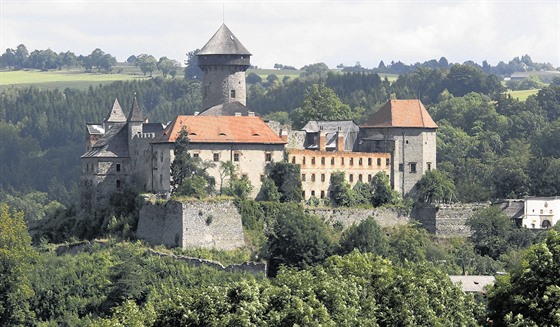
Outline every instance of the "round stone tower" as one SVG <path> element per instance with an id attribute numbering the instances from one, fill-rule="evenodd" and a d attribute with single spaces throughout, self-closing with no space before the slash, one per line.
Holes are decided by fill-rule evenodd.
<path id="1" fill-rule="evenodd" d="M 197 54 L 198 64 L 203 72 L 203 90 L 202 110 L 221 104 L 237 101 L 246 106 L 246 94 L 245 71 L 250 67 L 250 59 L 251 53 L 246 49 L 224 23 L 202 49 Z"/>

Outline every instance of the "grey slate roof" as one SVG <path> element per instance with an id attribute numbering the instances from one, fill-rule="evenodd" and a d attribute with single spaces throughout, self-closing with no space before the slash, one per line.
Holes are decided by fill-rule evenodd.
<path id="1" fill-rule="evenodd" d="M 484 287 L 487 285 L 493 285 L 495 282 L 495 276 L 479 275 L 470 275 L 466 276 L 462 275 L 450 275 L 449 277 L 454 284 L 460 283 L 462 288 L 464 292 L 476 292 L 480 293 L 484 292 Z"/>
<path id="2" fill-rule="evenodd" d="M 133 122 L 143 122 L 144 120 L 143 114 L 140 108 L 137 103 L 136 96 L 133 100 L 133 102 L 131 110 L 129 114 L 128 121 Z"/>
<path id="3" fill-rule="evenodd" d="M 144 123 L 142 126 L 142 132 L 145 133 L 155 133 L 163 131 L 166 125 L 165 125 L 162 123 Z"/>
<path id="4" fill-rule="evenodd" d="M 105 133 L 105 131 L 103 125 L 99 124 L 95 124 L 90 123 L 86 124 L 86 127 L 88 135 L 100 135 Z"/>
<path id="5" fill-rule="evenodd" d="M 311 120 L 301 129 L 309 133 L 312 132 L 318 132 L 322 130 L 326 132 L 335 132 L 339 130 L 343 132 L 359 132 L 359 126 L 350 120 L 346 121 L 321 121 Z"/>
<path id="6" fill-rule="evenodd" d="M 196 55 L 219 55 L 223 54 L 242 55 L 252 55 L 241 43 L 237 38 L 229 29 L 224 23 L 212 37 L 206 44 Z"/>
<path id="7" fill-rule="evenodd" d="M 112 108 L 105 119 L 104 122 L 114 123 L 119 122 L 126 122 L 126 117 L 118 101 L 118 99 L 115 99 L 114 103 Z"/>
<path id="8" fill-rule="evenodd" d="M 344 138 L 344 151 L 352 151 L 356 142 L 359 131 L 359 126 L 352 121 L 319 121 L 311 120 L 301 129 L 308 134 L 318 134 L 321 130 L 324 134 L 326 139 L 326 149 L 331 150 L 336 149 L 338 134 L 340 132 Z M 304 144 L 304 148 L 309 149 L 318 149 L 318 137 L 312 140 L 308 137 Z"/>
<path id="9" fill-rule="evenodd" d="M 248 108 L 244 105 L 238 101 L 233 101 L 235 102 L 230 102 L 217 105 L 209 108 L 201 112 L 199 115 L 206 116 L 235 116 L 236 113 L 241 113 L 242 116 L 248 116 Z"/>
<path id="10" fill-rule="evenodd" d="M 93 146 L 92 149 L 80 157 L 85 158 L 91 158 L 95 157 L 99 158 L 103 157 L 104 158 L 129 157 L 128 144 L 128 129 L 126 123 L 116 123 L 113 127 L 106 132 Z"/>

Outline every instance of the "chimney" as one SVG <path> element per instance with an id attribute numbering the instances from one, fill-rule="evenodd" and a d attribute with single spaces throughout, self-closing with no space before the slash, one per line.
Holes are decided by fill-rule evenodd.
<path id="1" fill-rule="evenodd" d="M 287 142 L 288 138 L 288 134 L 286 130 L 280 129 L 279 135 L 281 139 L 285 142 Z"/>
<path id="2" fill-rule="evenodd" d="M 248 111 L 248 116 L 255 116 L 255 112 L 253 111 Z"/>
<path id="3" fill-rule="evenodd" d="M 319 133 L 319 151 L 326 151 L 326 136 L 321 126 Z"/>
<path id="4" fill-rule="evenodd" d="M 234 116 L 237 117 L 238 117 L 242 116 L 241 112 L 235 112 Z"/>
<path id="5" fill-rule="evenodd" d="M 342 133 L 339 128 L 337 134 L 337 140 L 336 147 L 337 151 L 341 152 L 344 151 L 344 137 Z"/>

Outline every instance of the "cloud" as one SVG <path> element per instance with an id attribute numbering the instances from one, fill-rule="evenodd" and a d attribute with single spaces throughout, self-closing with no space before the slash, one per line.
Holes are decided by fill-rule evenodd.
<path id="1" fill-rule="evenodd" d="M 157 57 L 165 56 L 183 61 L 186 52 L 202 47 L 222 23 L 222 18 L 242 42 L 253 54 L 252 62 L 261 67 L 272 67 L 276 62 L 298 67 L 315 62 L 324 62 L 333 67 L 340 63 L 352 65 L 358 60 L 364 67 L 376 67 L 380 60 L 412 63 L 445 57 L 452 62 L 477 61 L 486 60 L 492 64 L 529 53 L 535 62 L 549 62 L 560 67 L 560 1 L 394 1 L 232 1 L 214 2 L 165 0 L 161 1 L 63 1 L 27 1 L 1 0 L 0 46 L 4 49 L 24 43 L 29 50 L 50 48 L 56 51 L 70 50 L 80 54 L 87 54 L 98 47 L 124 61 L 131 54 L 149 53 Z"/>

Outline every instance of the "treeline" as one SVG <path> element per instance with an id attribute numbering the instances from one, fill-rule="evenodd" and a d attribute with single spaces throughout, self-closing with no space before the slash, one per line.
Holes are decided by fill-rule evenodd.
<path id="1" fill-rule="evenodd" d="M 528 54 L 519 57 L 515 57 L 507 63 L 501 61 L 495 66 L 490 65 L 486 60 L 479 64 L 471 60 L 465 62 L 462 64 L 480 69 L 485 73 L 497 75 L 502 77 L 509 76 L 515 72 L 538 71 L 551 71 L 558 70 L 550 63 L 535 63 Z M 361 66 L 358 62 L 353 66 L 345 66 L 343 63 L 336 66 L 344 72 L 370 72 L 375 73 L 404 74 L 411 73 L 418 69 L 448 69 L 452 64 L 444 56 L 438 60 L 434 59 L 420 63 L 419 62 L 409 65 L 405 64 L 400 61 L 392 61 L 387 65 L 381 60 L 378 67 L 369 69 Z"/>
<path id="2" fill-rule="evenodd" d="M 8 48 L 0 57 L 0 68 L 5 68 L 18 70 L 28 68 L 46 71 L 52 69 L 57 69 L 78 67 L 82 67 L 89 72 L 95 68 L 98 72 L 110 72 L 117 62 L 116 58 L 98 48 L 94 50 L 88 55 L 77 55 L 70 51 L 56 53 L 50 49 L 42 50 L 35 50 L 30 53 L 24 44 L 19 44 L 16 49 Z"/>

